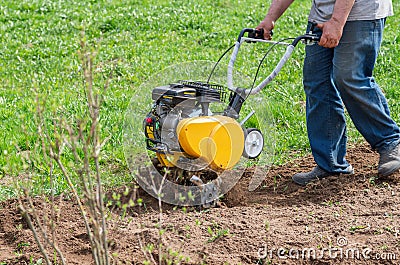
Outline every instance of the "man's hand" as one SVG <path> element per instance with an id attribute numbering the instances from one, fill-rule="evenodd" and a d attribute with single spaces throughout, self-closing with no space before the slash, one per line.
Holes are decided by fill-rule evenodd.
<path id="1" fill-rule="evenodd" d="M 355 0 L 336 0 L 333 13 L 331 19 L 324 23 L 316 25 L 323 31 L 319 44 L 320 45 L 327 48 L 333 48 L 339 45 L 339 42 L 342 36 L 343 32 L 343 28 L 345 24 L 349 14 L 354 4 Z"/>
<path id="2" fill-rule="evenodd" d="M 264 34 L 263 38 L 267 40 L 271 40 L 272 38 L 271 32 L 274 27 L 274 21 L 268 19 L 264 19 L 264 20 L 260 22 L 260 24 L 255 28 L 258 30 L 262 29 L 264 30 Z"/>
<path id="3" fill-rule="evenodd" d="M 294 0 L 272 0 L 270 7 L 266 16 L 265 17 L 256 28 L 257 29 L 264 29 L 264 39 L 269 40 L 273 39 L 272 38 L 271 32 L 274 27 L 275 21 L 277 21 Z"/>
<path id="4" fill-rule="evenodd" d="M 337 46 L 338 46 L 340 40 L 343 32 L 343 26 L 339 22 L 334 19 L 331 19 L 326 22 L 321 24 L 318 24 L 317 27 L 319 28 L 323 31 L 319 44 L 320 45 L 327 48 L 333 48 Z"/>

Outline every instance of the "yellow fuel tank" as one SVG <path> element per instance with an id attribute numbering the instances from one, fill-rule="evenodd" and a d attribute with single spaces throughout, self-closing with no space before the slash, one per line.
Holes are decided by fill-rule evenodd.
<path id="1" fill-rule="evenodd" d="M 216 170 L 223 170 L 233 168 L 238 162 L 243 153 L 244 143 L 244 133 L 240 125 L 236 120 L 225 116 L 217 115 L 215 116 L 203 116 L 184 119 L 180 121 L 177 127 L 177 133 L 180 145 L 185 152 L 189 155 L 196 158 L 203 158 L 209 163 L 210 167 Z"/>

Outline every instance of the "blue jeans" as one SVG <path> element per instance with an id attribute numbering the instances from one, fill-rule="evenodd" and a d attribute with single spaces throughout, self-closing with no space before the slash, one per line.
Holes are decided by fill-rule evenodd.
<path id="1" fill-rule="evenodd" d="M 386 98 L 373 77 L 373 70 L 381 43 L 385 19 L 368 21 L 352 21 L 346 23 L 339 45 L 331 49 L 322 47 L 317 44 L 306 46 L 306 54 L 303 71 L 303 81 L 306 98 L 306 113 L 308 136 L 312 152 L 317 165 L 326 171 L 334 173 L 349 173 L 349 163 L 345 160 L 347 136 L 344 110 L 345 106 L 355 126 L 372 148 L 380 152 L 391 149 L 399 143 L 400 133 L 399 127 L 391 118 Z M 317 29 L 313 33 L 322 34 L 321 30 Z"/>

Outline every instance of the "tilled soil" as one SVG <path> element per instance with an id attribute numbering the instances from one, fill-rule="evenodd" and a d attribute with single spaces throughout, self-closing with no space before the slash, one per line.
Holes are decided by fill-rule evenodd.
<path id="1" fill-rule="evenodd" d="M 119 264 L 143 264 L 148 260 L 150 264 L 159 264 L 160 250 L 163 264 L 170 260 L 174 264 L 393 264 L 400 264 L 400 173 L 385 179 L 377 179 L 376 174 L 378 155 L 365 145 L 349 148 L 347 158 L 355 170 L 355 174 L 335 176 L 301 187 L 292 183 L 291 177 L 294 173 L 311 169 L 315 166 L 312 157 L 305 157 L 281 166 L 270 169 L 263 184 L 255 191 L 250 192 L 247 187 L 251 177 L 246 174 L 240 181 L 224 198 L 219 207 L 203 210 L 188 208 L 177 208 L 163 203 L 160 228 L 160 214 L 157 201 L 139 190 L 129 194 L 120 200 L 143 198 L 143 205 L 129 208 L 126 216 L 121 217 L 120 212 L 111 206 L 108 234 L 113 261 Z M 35 264 L 42 256 L 29 228 L 18 209 L 17 200 L 9 200 L 0 204 L 0 264 Z M 55 234 L 59 246 L 69 264 L 94 264 L 86 231 L 76 203 L 66 198 L 57 198 L 58 210 L 56 216 Z M 49 203 L 39 198 L 34 198 L 35 206 L 41 216 L 49 215 Z M 159 249 L 159 241 L 163 245 Z"/>

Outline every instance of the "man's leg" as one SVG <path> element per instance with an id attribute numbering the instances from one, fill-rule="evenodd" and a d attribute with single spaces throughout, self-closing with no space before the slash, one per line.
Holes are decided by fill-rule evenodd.
<path id="1" fill-rule="evenodd" d="M 310 172 L 302 173 L 298 173 L 293 176 L 293 181 L 300 185 L 305 185 L 311 181 L 335 174 L 344 173 L 353 173 L 353 169 L 345 159 L 347 138 L 346 133 L 346 124 L 344 112 L 344 107 L 338 91 L 332 83 L 332 73 L 334 50 L 322 47 L 317 44 L 306 46 L 306 57 L 304 61 L 303 72 L 303 80 L 306 97 L 306 110 L 307 128 L 309 140 L 313 156 L 317 166 Z M 321 34 L 322 32 L 317 29 L 314 33 Z"/>
<path id="2" fill-rule="evenodd" d="M 304 63 L 303 73 L 304 79 L 304 88 L 306 95 L 306 114 L 308 134 L 311 148 L 315 161 L 320 168 L 330 173 L 349 173 L 349 163 L 345 160 L 347 139 L 346 134 L 346 124 L 344 112 L 344 107 L 337 89 L 333 86 L 331 81 L 332 75 L 332 62 L 334 54 L 334 49 L 325 48 L 316 44 L 306 47 L 306 57 Z"/>
<path id="3" fill-rule="evenodd" d="M 399 142 L 400 132 L 399 128 L 390 116 L 387 100 L 373 77 L 373 70 L 380 47 L 385 19 L 369 21 L 357 21 L 347 22 L 339 46 L 334 49 L 333 70 L 333 80 L 335 85 L 339 91 L 351 118 L 356 127 L 373 148 L 379 151 L 383 160 L 379 166 L 393 159 L 395 163 L 382 173 L 385 175 L 400 168 L 400 156 L 396 159 L 398 152 L 396 148 L 393 158 L 391 152 L 395 149 Z M 384 156 L 389 154 L 389 157 Z"/>

